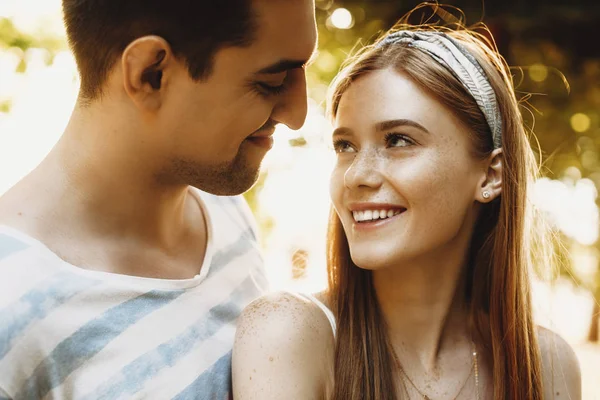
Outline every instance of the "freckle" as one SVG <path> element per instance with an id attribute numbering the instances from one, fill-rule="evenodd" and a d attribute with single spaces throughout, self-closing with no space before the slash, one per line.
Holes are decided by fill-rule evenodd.
<path id="1" fill-rule="evenodd" d="M 252 377 L 250 375 L 249 380 L 252 380 Z"/>
<path id="2" fill-rule="evenodd" d="M 273 362 L 271 361 L 273 361 L 273 357 L 271 357 L 273 356 L 269 357 L 269 361 Z"/>
<path id="3" fill-rule="evenodd" d="M 18 215 L 21 216 L 22 216 L 22 212 L 18 212 Z"/>
<path id="4" fill-rule="evenodd" d="M 558 397 L 560 394 L 560 392 L 557 391 L 556 394 Z"/>

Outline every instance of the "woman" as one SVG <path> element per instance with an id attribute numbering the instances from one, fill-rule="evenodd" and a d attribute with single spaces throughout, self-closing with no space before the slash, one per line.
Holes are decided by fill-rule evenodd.
<path id="1" fill-rule="evenodd" d="M 535 161 L 523 124 L 509 70 L 494 46 L 481 35 L 464 27 L 453 30 L 430 26 L 408 26 L 404 22 L 356 56 L 334 81 L 329 110 L 334 125 L 333 142 L 338 160 L 331 177 L 331 197 L 334 209 L 330 220 L 328 250 L 329 291 L 320 298 L 283 293 L 267 296 L 249 305 L 239 321 L 233 364 L 235 400 L 305 399 L 366 400 L 401 399 L 581 399 L 579 362 L 568 344 L 554 333 L 533 325 L 528 274 L 533 258 L 543 255 L 530 250 L 536 231 L 527 205 L 527 186 L 535 178 Z"/>

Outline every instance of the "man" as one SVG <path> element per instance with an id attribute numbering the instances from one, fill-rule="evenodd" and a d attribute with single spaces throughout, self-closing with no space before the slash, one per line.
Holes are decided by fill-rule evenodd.
<path id="1" fill-rule="evenodd" d="M 271 146 L 274 127 L 280 122 L 295 130 L 304 123 L 307 105 L 304 67 L 314 51 L 316 36 L 313 0 L 226 0 L 218 1 L 160 0 L 63 0 L 64 21 L 81 77 L 80 97 L 63 136 L 41 165 L 0 198 L 0 398 L 17 399 L 55 398 L 100 399 L 150 398 L 161 399 L 227 399 L 230 395 L 230 357 L 236 318 L 243 307 L 260 294 L 265 282 L 252 219 L 242 197 L 218 197 L 214 195 L 237 195 L 249 189 L 256 180 L 263 157 Z"/>

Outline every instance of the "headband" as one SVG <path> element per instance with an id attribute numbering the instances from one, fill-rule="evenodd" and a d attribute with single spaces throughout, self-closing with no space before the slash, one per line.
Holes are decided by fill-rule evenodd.
<path id="1" fill-rule="evenodd" d="M 493 89 L 482 67 L 472 54 L 456 40 L 442 32 L 432 31 L 410 31 L 402 30 L 390 34 L 378 43 L 377 47 L 396 44 L 404 44 L 418 49 L 426 53 L 456 76 L 473 98 L 484 115 L 492 134 L 494 148 L 501 148 L 502 120 L 498 107 L 498 103 Z"/>

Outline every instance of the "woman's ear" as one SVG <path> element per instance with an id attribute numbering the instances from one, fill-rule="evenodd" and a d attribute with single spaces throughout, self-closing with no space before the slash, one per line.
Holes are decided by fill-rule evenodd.
<path id="1" fill-rule="evenodd" d="M 501 195 L 502 189 L 503 163 L 503 153 L 502 149 L 495 149 L 485 161 L 485 174 L 482 178 L 475 194 L 475 200 L 481 203 L 486 203 L 490 202 Z"/>

